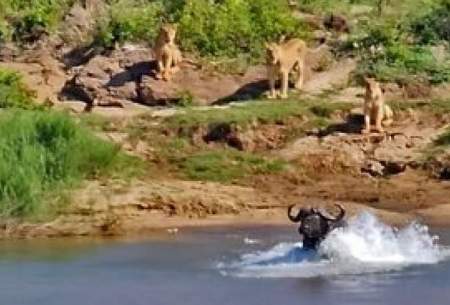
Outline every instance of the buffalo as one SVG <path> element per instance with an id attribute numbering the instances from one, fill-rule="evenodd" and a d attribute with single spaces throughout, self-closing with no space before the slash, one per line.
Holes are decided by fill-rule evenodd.
<path id="1" fill-rule="evenodd" d="M 295 205 L 288 206 L 288 217 L 291 221 L 296 223 L 300 222 L 300 226 L 298 230 L 299 234 L 303 236 L 303 248 L 317 250 L 317 249 L 323 239 L 334 229 L 345 225 L 344 219 L 346 212 L 343 206 L 337 203 L 336 206 L 340 211 L 338 215 L 334 217 L 326 214 L 318 209 L 309 207 L 310 208 L 301 208 L 294 217 L 292 211 Z"/>

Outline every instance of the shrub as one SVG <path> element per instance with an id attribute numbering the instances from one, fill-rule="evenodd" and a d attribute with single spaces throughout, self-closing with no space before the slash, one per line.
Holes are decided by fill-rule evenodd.
<path id="1" fill-rule="evenodd" d="M 438 63 L 434 57 L 429 47 L 425 46 L 409 46 L 405 44 L 398 43 L 387 47 L 378 54 L 372 57 L 368 56 L 363 59 L 359 67 L 359 74 L 368 74 L 375 75 L 380 81 L 393 81 L 402 82 L 407 81 L 412 78 L 416 78 L 433 83 L 442 83 L 450 80 L 450 62 Z"/>
<path id="2" fill-rule="evenodd" d="M 427 14 L 423 16 L 412 22 L 411 29 L 415 34 L 419 42 L 424 44 L 435 43 L 443 40 L 449 42 L 450 42 L 450 0 L 442 0 L 437 7 Z"/>
<path id="3" fill-rule="evenodd" d="M 394 18 L 390 17 L 377 22 L 373 22 L 365 26 L 362 30 L 363 34 L 356 35 L 345 45 L 343 49 L 348 48 L 359 55 L 360 59 L 357 75 L 366 74 L 370 74 L 382 81 L 393 81 L 402 82 L 411 79 L 418 79 L 425 82 L 438 83 L 445 82 L 450 80 L 450 71 L 449 73 L 450 62 L 448 58 L 438 63 L 431 50 L 432 46 L 425 43 L 425 40 L 432 41 L 428 38 L 420 40 L 418 45 L 414 40 L 414 36 L 426 37 L 430 36 L 413 31 L 417 28 L 416 20 L 423 20 L 424 16 L 428 16 L 428 11 L 432 11 L 433 6 L 431 2 L 426 5 L 423 0 L 414 3 L 424 3 L 423 14 L 411 11 L 418 7 L 413 5 L 410 12 L 406 12 L 400 17 Z M 437 35 L 437 31 L 434 30 L 431 32 Z M 408 1 L 412 3 L 415 1 Z"/>
<path id="4" fill-rule="evenodd" d="M 117 43 L 122 43 L 126 41 L 146 41 L 152 43 L 156 37 L 159 29 L 160 23 L 164 10 L 163 4 L 159 1 L 148 3 L 140 1 L 139 2 L 132 0 L 114 0 L 111 5 L 108 18 L 105 24 L 101 26 L 97 39 L 103 45 L 110 47 Z"/>
<path id="5" fill-rule="evenodd" d="M 49 31 L 57 26 L 67 10 L 73 2 L 73 0 L 3 0 L 4 4 L 5 10 L 9 10 L 9 19 L 13 20 L 11 25 L 13 38 L 18 41 L 25 39 L 29 36 L 35 34 L 34 32 L 38 30 L 43 31 Z"/>
<path id="6" fill-rule="evenodd" d="M 39 214 L 43 212 L 47 214 L 57 212 L 60 202 L 58 197 L 65 188 L 85 178 L 92 178 L 106 173 L 110 170 L 124 167 L 126 158 L 120 154 L 119 148 L 114 145 L 99 139 L 83 128 L 79 126 L 65 114 L 39 111 L 12 110 L 2 114 L 0 118 L 0 215 L 4 217 L 21 217 Z"/>
<path id="7" fill-rule="evenodd" d="M 31 109 L 36 108 L 34 101 L 34 93 L 25 87 L 21 80 L 20 75 L 14 72 L 4 70 L 0 70 L 0 108 L 18 108 Z"/>
<path id="8" fill-rule="evenodd" d="M 234 57 L 242 53 L 249 53 L 258 57 L 262 52 L 264 42 L 276 39 L 282 34 L 302 36 L 301 25 L 291 14 L 286 1 L 264 0 L 230 0 L 216 1 L 212 3 L 208 0 L 194 0 L 187 2 L 179 14 L 180 32 L 180 40 L 184 49 L 197 52 L 203 55 Z"/>

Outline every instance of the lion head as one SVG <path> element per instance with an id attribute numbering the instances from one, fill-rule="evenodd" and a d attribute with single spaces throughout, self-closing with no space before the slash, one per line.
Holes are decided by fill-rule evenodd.
<path id="1" fill-rule="evenodd" d="M 161 28 L 161 30 L 160 35 L 164 38 L 164 42 L 167 43 L 174 43 L 177 31 L 177 26 L 174 24 L 163 24 Z"/>
<path id="2" fill-rule="evenodd" d="M 366 94 L 373 99 L 375 99 L 378 95 L 381 90 L 380 85 L 375 79 L 376 78 L 368 77 L 364 77 L 364 82 L 366 89 Z"/>
<path id="3" fill-rule="evenodd" d="M 275 43 L 267 43 L 266 46 L 266 57 L 267 63 L 271 65 L 275 65 L 280 61 L 281 57 L 281 49 L 279 45 Z"/>

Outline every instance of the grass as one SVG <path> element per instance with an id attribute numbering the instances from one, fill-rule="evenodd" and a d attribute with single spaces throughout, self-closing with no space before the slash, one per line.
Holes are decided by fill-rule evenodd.
<path id="1" fill-rule="evenodd" d="M 184 108 L 177 114 L 171 117 L 161 119 L 158 123 L 143 116 L 131 123 L 127 130 L 130 135 L 131 141 L 145 141 L 152 149 L 156 172 L 164 170 L 180 178 L 206 181 L 233 182 L 256 174 L 274 174 L 286 170 L 287 164 L 279 159 L 268 156 L 260 152 L 251 152 L 240 151 L 229 147 L 224 144 L 210 145 L 192 139 L 198 136 L 199 131 L 215 126 L 225 124 L 232 124 L 244 132 L 246 128 L 254 128 L 252 123 L 265 124 L 285 124 L 290 127 L 281 132 L 286 132 L 285 138 L 287 142 L 294 137 L 300 135 L 309 128 L 326 126 L 330 122 L 330 118 L 334 112 L 339 110 L 343 111 L 350 110 L 354 105 L 347 103 L 328 103 L 321 101 L 300 101 L 296 100 L 282 101 L 269 101 L 255 101 L 232 105 L 228 108 L 216 109 L 206 109 L 199 107 L 190 107 Z"/>
<path id="2" fill-rule="evenodd" d="M 37 107 L 34 101 L 35 94 L 25 86 L 22 82 L 21 76 L 17 73 L 12 71 L 0 69 L 0 108 L 15 108 L 32 109 L 36 109 Z"/>
<path id="3" fill-rule="evenodd" d="M 305 101 L 292 100 L 282 101 L 279 100 L 275 101 L 254 101 L 232 105 L 228 108 L 218 110 L 213 108 L 206 110 L 199 108 L 186 108 L 184 112 L 181 112 L 171 117 L 167 118 L 164 124 L 172 128 L 180 128 L 187 129 L 198 126 L 206 126 L 217 123 L 227 123 L 239 125 L 244 127 L 249 124 L 255 121 L 266 123 L 273 123 L 282 122 L 290 117 L 307 116 L 328 116 L 333 112 L 337 110 L 347 110 L 351 109 L 352 105 L 348 103 L 332 103 L 312 101 Z"/>
<path id="4" fill-rule="evenodd" d="M 136 160 L 121 153 L 119 147 L 98 138 L 64 114 L 51 112 L 37 111 L 10 110 L 0 114 L 0 216 L 5 217 L 29 217 L 42 215 L 49 216 L 59 212 L 64 202 L 61 195 L 71 187 L 76 186 L 84 179 L 97 179 L 104 176 L 109 176 L 131 174 L 136 165 Z"/>
<path id="5" fill-rule="evenodd" d="M 450 56 L 446 56 L 438 60 L 433 53 L 433 46 L 448 42 L 449 37 L 446 24 L 448 22 L 450 2 L 446 0 L 402 0 L 392 2 L 387 11 L 381 17 L 375 16 L 369 16 L 367 20 L 362 20 L 352 33 L 348 42 L 341 46 L 344 50 L 348 47 L 351 54 L 360 56 L 359 65 L 356 74 L 358 76 L 370 74 L 382 81 L 390 81 L 402 83 L 412 80 L 418 80 L 423 82 L 436 84 L 450 81 Z"/>
<path id="6" fill-rule="evenodd" d="M 413 109 L 417 109 L 437 114 L 447 113 L 450 112 L 450 101 L 445 99 L 441 100 L 429 100 L 409 102 L 397 102 L 393 101 L 389 103 L 392 107 L 395 112 L 408 110 L 409 108 Z"/>
<path id="7" fill-rule="evenodd" d="M 0 6 L 2 10 L 0 13 L 0 35 L 4 40 L 9 39 L 13 39 L 19 42 L 34 32 L 37 28 L 41 28 L 48 32 L 54 32 L 62 20 L 64 15 L 70 6 L 74 1 L 72 0 L 0 0 Z"/>
<path id="8" fill-rule="evenodd" d="M 201 152 L 196 154 L 191 155 L 179 161 L 179 167 L 185 177 L 189 179 L 205 181 L 226 182 L 244 178 L 250 175 L 261 174 L 270 174 L 279 172 L 285 169 L 286 165 L 284 161 L 277 159 L 269 159 L 253 154 L 243 152 L 231 149 L 221 149 L 221 150 Z"/>
<path id="9" fill-rule="evenodd" d="M 437 138 L 434 142 L 434 145 L 439 147 L 446 148 L 450 147 L 450 129 L 448 130 Z"/>

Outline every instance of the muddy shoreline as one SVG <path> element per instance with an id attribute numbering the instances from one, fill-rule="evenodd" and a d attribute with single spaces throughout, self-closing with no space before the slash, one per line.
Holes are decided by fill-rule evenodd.
<path id="1" fill-rule="evenodd" d="M 83 217 L 71 215 L 60 216 L 55 220 L 38 224 L 34 223 L 23 223 L 10 226 L 0 232 L 0 239 L 6 240 L 23 239 L 60 238 L 127 238 L 142 238 L 162 235 L 166 236 L 175 235 L 184 231 L 196 228 L 230 227 L 292 226 L 294 231 L 296 226 L 287 220 L 285 208 L 270 208 L 251 211 L 246 210 L 236 214 L 228 214 L 210 215 L 200 218 L 177 216 L 168 216 L 163 213 L 149 213 L 132 217 L 124 217 L 112 221 L 100 214 L 93 217 Z M 366 212 L 374 214 L 387 224 L 397 227 L 403 227 L 414 222 L 424 224 L 432 228 L 450 228 L 450 205 L 442 206 L 430 209 L 413 211 L 406 213 L 395 212 L 375 208 L 361 204 L 344 202 L 340 201 L 347 209 L 349 218 Z M 310 199 L 302 202 L 313 202 L 315 206 L 330 207 L 333 202 Z"/>

